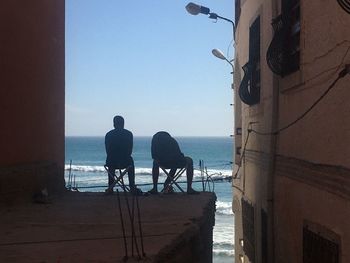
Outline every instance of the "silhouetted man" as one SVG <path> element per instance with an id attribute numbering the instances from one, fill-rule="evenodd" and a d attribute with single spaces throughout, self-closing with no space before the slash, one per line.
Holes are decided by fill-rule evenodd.
<path id="1" fill-rule="evenodd" d="M 155 134 L 152 139 L 151 151 L 153 160 L 152 176 L 153 178 L 153 188 L 149 191 L 152 195 L 158 193 L 157 187 L 159 175 L 159 166 L 169 169 L 171 169 L 169 174 L 171 178 L 175 175 L 177 168 L 186 168 L 187 182 L 187 193 L 192 194 L 199 193 L 192 189 L 193 171 L 193 160 L 189 157 L 185 156 L 181 151 L 177 142 L 169 133 L 162 131 Z M 167 178 L 164 184 L 165 189 L 167 187 L 171 180 Z"/>
<path id="2" fill-rule="evenodd" d="M 107 155 L 106 161 L 106 165 L 109 171 L 114 175 L 116 169 L 128 168 L 129 185 L 132 192 L 136 190 L 135 183 L 135 171 L 134 162 L 132 156 L 131 157 L 133 146 L 133 134 L 128 130 L 124 128 L 124 121 L 123 117 L 119 116 L 115 116 L 113 120 L 114 125 L 114 129 L 108 132 L 105 137 L 105 147 Z M 114 180 L 109 176 L 108 183 L 110 187 L 113 184 Z M 108 188 L 106 191 L 113 192 L 113 189 Z"/>

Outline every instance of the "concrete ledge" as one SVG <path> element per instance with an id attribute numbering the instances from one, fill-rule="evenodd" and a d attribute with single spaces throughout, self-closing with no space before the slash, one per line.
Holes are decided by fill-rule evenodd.
<path id="1" fill-rule="evenodd" d="M 59 198 L 54 199 L 51 204 L 36 204 L 28 203 L 10 207 L 6 206 L 0 207 L 0 262 L 121 262 L 125 254 L 122 230 L 117 198 L 116 194 L 107 197 L 102 193 L 75 193 L 69 192 Z M 198 195 L 177 194 L 139 197 L 141 219 L 146 257 L 142 261 L 153 262 L 212 262 L 212 234 L 215 212 L 215 193 L 202 193 Z M 133 197 L 121 195 L 122 210 L 128 245 L 128 256 L 131 257 L 131 225 L 127 215 L 126 198 L 131 206 Z M 138 233 L 138 224 L 136 223 L 139 249 L 141 250 L 141 243 Z M 130 258 L 129 262 L 137 261 L 136 256 L 134 260 Z M 135 245 L 133 254 L 137 255 Z M 137 215 L 134 219 L 137 223 Z"/>
<path id="2" fill-rule="evenodd" d="M 0 166 L 0 203 L 13 203 L 31 200 L 33 194 L 46 188 L 51 193 L 63 192 L 65 188 L 64 186 L 63 167 L 60 168 L 56 163 L 45 161 L 37 162 L 7 166 Z"/>

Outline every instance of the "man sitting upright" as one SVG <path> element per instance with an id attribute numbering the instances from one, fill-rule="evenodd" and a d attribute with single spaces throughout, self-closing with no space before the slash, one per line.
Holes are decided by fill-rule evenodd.
<path id="1" fill-rule="evenodd" d="M 128 130 L 124 128 L 124 121 L 123 117 L 119 116 L 115 116 L 113 120 L 114 125 L 114 129 L 108 132 L 105 137 L 105 147 L 107 155 L 106 161 L 106 165 L 109 171 L 112 175 L 115 175 L 115 170 L 118 169 L 128 168 L 128 172 L 129 186 L 132 193 L 136 190 L 135 183 L 135 171 L 134 162 L 132 156 L 131 157 L 133 146 L 133 134 Z M 109 176 L 108 181 L 109 188 L 105 191 L 112 194 L 113 190 L 111 187 L 114 181 L 113 177 Z"/>
<path id="2" fill-rule="evenodd" d="M 153 178 L 153 187 L 148 193 L 154 194 L 158 193 L 157 187 L 159 175 L 159 168 L 160 166 L 170 170 L 169 177 L 174 177 L 176 172 L 177 168 L 186 168 L 187 182 L 187 194 L 194 194 L 198 193 L 192 188 L 193 172 L 193 162 L 191 158 L 186 156 L 182 153 L 176 140 L 168 133 L 164 131 L 162 131 L 155 134 L 152 139 L 151 152 L 153 160 L 152 176 Z M 164 188 L 168 188 L 167 187 L 171 180 L 170 178 L 167 178 L 164 184 Z"/>

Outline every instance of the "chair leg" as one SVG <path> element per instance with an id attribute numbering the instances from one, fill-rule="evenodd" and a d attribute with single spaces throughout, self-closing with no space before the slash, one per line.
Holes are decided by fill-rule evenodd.
<path id="1" fill-rule="evenodd" d="M 110 191 L 118 184 L 118 186 L 122 188 L 124 192 L 129 192 L 130 190 L 130 188 L 124 184 L 123 177 L 126 173 L 127 173 L 128 169 L 127 167 L 123 172 L 122 169 L 118 169 L 119 171 L 119 176 L 112 174 L 109 170 L 107 166 L 104 166 L 107 172 L 109 177 L 112 178 L 113 178 L 113 182 L 108 188 L 109 192 Z"/>
<path id="2" fill-rule="evenodd" d="M 168 184 L 162 191 L 163 192 L 168 189 L 174 184 L 182 193 L 186 193 L 185 192 L 182 188 L 176 181 L 183 173 L 186 169 L 185 168 L 181 168 L 173 177 L 167 172 L 165 168 L 160 167 L 166 175 L 167 177 L 170 181 Z"/>

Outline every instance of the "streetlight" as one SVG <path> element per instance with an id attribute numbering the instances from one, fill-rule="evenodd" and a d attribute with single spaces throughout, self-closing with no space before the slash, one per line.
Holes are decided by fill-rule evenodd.
<path id="1" fill-rule="evenodd" d="M 221 16 L 215 13 L 212 12 L 211 13 L 209 8 L 191 2 L 187 4 L 186 7 L 187 12 L 191 14 L 192 15 L 196 15 L 200 14 L 209 15 L 210 20 L 211 19 L 216 19 L 214 20 L 221 19 L 231 23 L 233 27 L 233 36 L 235 36 L 235 25 L 233 21 L 227 18 Z"/>
<path id="2" fill-rule="evenodd" d="M 200 14 L 209 15 L 209 18 L 217 20 L 217 19 L 221 19 L 228 22 L 232 24 L 233 39 L 235 39 L 235 25 L 233 21 L 227 18 L 221 16 L 215 13 L 211 12 L 209 8 L 191 2 L 187 4 L 186 8 L 187 12 L 191 14 L 192 15 L 196 15 Z M 240 111 L 241 104 L 236 95 L 237 91 L 234 90 L 234 75 L 233 77 L 233 81 L 231 85 L 231 87 L 234 91 L 234 102 L 232 106 L 234 106 L 235 115 L 240 117 L 241 113 L 241 109 Z M 224 54 L 220 50 L 216 49 L 213 49 L 212 52 L 214 56 L 220 59 L 224 60 L 230 64 L 232 68 L 232 76 L 234 73 L 234 66 L 232 62 L 235 60 L 230 60 L 226 58 Z M 241 129 L 241 119 L 239 118 L 235 118 L 234 131 Z M 236 148 L 237 150 L 237 146 L 239 146 L 238 142 L 241 141 L 240 135 L 238 132 L 234 132 L 235 136 L 235 142 Z M 235 158 L 235 163 L 236 168 L 238 167 L 236 157 Z"/>
<path id="3" fill-rule="evenodd" d="M 221 50 L 217 49 L 213 49 L 212 52 L 213 55 L 218 58 L 226 61 L 231 65 L 233 70 L 232 73 L 233 75 L 234 70 L 234 66 L 232 62 L 234 60 L 231 60 L 231 61 L 227 59 Z"/>

